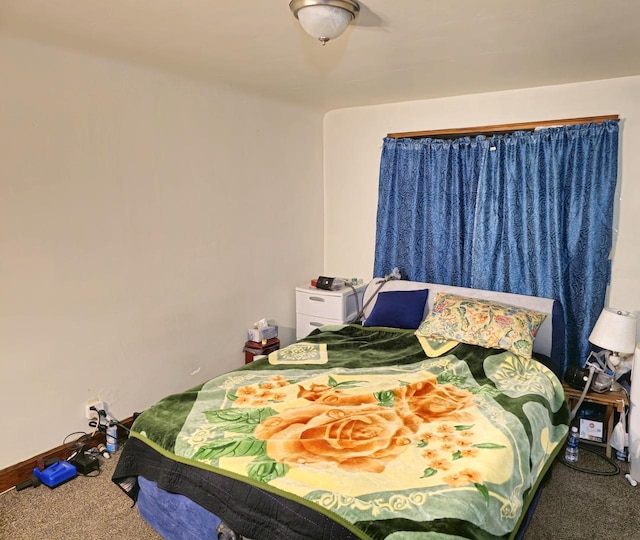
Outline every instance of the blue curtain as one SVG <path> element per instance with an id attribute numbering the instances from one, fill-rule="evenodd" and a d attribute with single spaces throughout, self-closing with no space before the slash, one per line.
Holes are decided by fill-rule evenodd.
<path id="1" fill-rule="evenodd" d="M 432 139 L 385 139 L 382 152 L 378 204 L 374 272 L 375 277 L 383 276 L 395 267 L 399 267 L 405 279 L 469 286 L 471 281 L 471 250 L 477 185 L 489 143 L 482 136 L 474 139 L 464 138 L 452 141 Z"/>
<path id="2" fill-rule="evenodd" d="M 374 276 L 382 276 L 396 266 L 410 279 L 556 298 L 564 305 L 566 323 L 565 368 L 568 363 L 583 364 L 589 351 L 588 337 L 604 304 L 610 269 L 614 193 L 617 176 L 618 121 L 608 121 L 598 124 L 577 125 L 484 138 L 465 138 L 455 141 L 385 139 L 381 165 Z"/>

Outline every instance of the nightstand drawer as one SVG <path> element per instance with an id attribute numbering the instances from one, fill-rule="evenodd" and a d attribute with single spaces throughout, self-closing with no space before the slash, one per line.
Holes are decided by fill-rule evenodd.
<path id="1" fill-rule="evenodd" d="M 345 316 L 344 309 L 343 295 L 332 295 L 314 291 L 304 291 L 296 290 L 296 311 L 303 314 L 334 319 L 341 319 Z"/>
<path id="2" fill-rule="evenodd" d="M 297 339 L 305 338 L 313 329 L 326 325 L 340 325 L 354 320 L 362 306 L 362 300 L 366 285 L 360 284 L 354 290 L 348 286 L 336 291 L 319 289 L 309 286 L 301 286 L 296 288 L 296 333 Z"/>
<path id="3" fill-rule="evenodd" d="M 344 324 L 342 320 L 336 319 L 331 319 L 298 313 L 296 316 L 296 339 L 301 339 L 305 337 L 315 329 L 327 325 L 339 325 Z"/>

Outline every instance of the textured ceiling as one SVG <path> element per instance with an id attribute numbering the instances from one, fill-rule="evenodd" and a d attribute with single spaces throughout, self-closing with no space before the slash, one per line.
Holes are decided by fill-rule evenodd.
<path id="1" fill-rule="evenodd" d="M 337 108 L 637 75 L 640 71 L 640 0 L 365 0 L 360 15 L 343 36 L 323 47 L 304 33 L 288 8 L 288 0 L 0 0 L 0 34 L 22 37 L 90 53 L 146 64 L 270 97 L 295 102 L 324 111 Z"/>

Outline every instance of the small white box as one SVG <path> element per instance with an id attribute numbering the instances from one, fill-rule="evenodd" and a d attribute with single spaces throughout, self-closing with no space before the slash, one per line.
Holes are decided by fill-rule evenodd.
<path id="1" fill-rule="evenodd" d="M 248 329 L 248 341 L 259 342 L 263 340 L 267 340 L 275 338 L 278 336 L 278 326 L 267 326 L 265 329 L 251 328 Z"/>
<path id="2" fill-rule="evenodd" d="M 588 440 L 596 442 L 604 442 L 603 422 L 597 420 L 589 419 L 580 419 L 580 425 L 579 434 L 581 439 Z"/>

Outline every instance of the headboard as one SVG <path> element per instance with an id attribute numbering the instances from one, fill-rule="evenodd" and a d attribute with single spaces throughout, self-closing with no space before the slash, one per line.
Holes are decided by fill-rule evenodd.
<path id="1" fill-rule="evenodd" d="M 389 280 L 380 287 L 383 279 L 373 279 L 366 288 L 363 299 L 364 311 L 364 320 L 369 316 L 377 299 L 368 300 L 380 292 L 425 289 L 429 290 L 424 316 L 431 310 L 437 292 L 445 292 L 467 297 L 486 299 L 520 307 L 524 307 L 545 313 L 547 317 L 539 329 L 533 345 L 534 352 L 544 355 L 552 359 L 556 366 L 562 366 L 561 358 L 563 353 L 565 325 L 562 305 L 556 300 L 531 296 L 460 287 L 429 283 L 401 280 Z"/>

